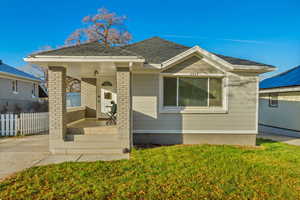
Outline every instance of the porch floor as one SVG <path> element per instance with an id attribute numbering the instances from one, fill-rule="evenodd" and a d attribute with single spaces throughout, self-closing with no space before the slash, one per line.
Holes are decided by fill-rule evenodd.
<path id="1" fill-rule="evenodd" d="M 67 127 L 68 129 L 68 134 L 117 134 L 117 126 L 115 125 L 106 125 L 106 120 L 99 120 L 91 118 L 86 118 L 86 119 L 75 122 L 70 124 L 69 123 Z"/>

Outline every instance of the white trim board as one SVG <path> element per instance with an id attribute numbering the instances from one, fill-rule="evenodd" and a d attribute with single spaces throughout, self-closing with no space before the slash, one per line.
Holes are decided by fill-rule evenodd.
<path id="1" fill-rule="evenodd" d="M 146 60 L 138 57 L 127 56 L 129 57 L 123 56 L 119 56 L 121 57 L 115 56 L 37 56 L 35 57 L 28 57 L 24 58 L 24 61 L 29 62 L 142 62 L 142 64 Z"/>
<path id="2" fill-rule="evenodd" d="M 153 134 L 151 133 L 156 134 L 255 134 L 259 133 L 255 130 L 133 130 L 133 133 L 140 134 L 148 134 L 146 133 Z"/>
<path id="3" fill-rule="evenodd" d="M 295 92 L 300 91 L 300 86 L 295 86 L 293 87 L 278 88 L 266 89 L 260 89 L 259 93 L 261 94 L 272 93 L 288 92 Z"/>
<path id="4" fill-rule="evenodd" d="M 198 53 L 205 58 L 209 58 L 209 60 L 212 60 L 220 64 L 226 68 L 230 70 L 232 70 L 234 69 L 232 65 L 226 61 L 218 57 L 203 49 L 198 46 L 195 46 L 183 52 L 162 63 L 162 70 L 165 70 L 172 66 L 172 64 L 176 63 L 177 62 L 186 57 L 195 53 Z"/>
<path id="5" fill-rule="evenodd" d="M 228 113 L 228 108 L 229 88 L 228 84 L 229 82 L 229 78 L 227 77 L 222 76 L 222 93 L 223 97 L 222 101 L 222 107 L 180 107 L 176 106 L 172 107 L 164 107 L 163 102 L 164 93 L 163 92 L 163 77 L 179 77 L 182 75 L 183 77 L 186 75 L 179 74 L 176 75 L 178 76 L 166 75 L 162 73 L 159 76 L 159 97 L 158 101 L 159 105 L 159 113 L 199 113 L 197 114 L 206 113 L 218 114 L 221 113 Z M 210 77 L 209 73 L 204 77 L 210 78 Z M 201 76 L 192 76 L 195 77 L 203 77 Z M 178 105 L 178 101 L 177 99 L 177 103 Z"/>
<path id="6" fill-rule="evenodd" d="M 2 72 L 0 72 L 0 78 L 3 78 L 13 80 L 17 80 L 25 82 L 38 83 L 38 85 L 41 81 L 42 80 L 37 80 L 21 76 L 8 73 Z"/>
<path id="7" fill-rule="evenodd" d="M 258 131 L 259 115 L 259 79 L 260 78 L 256 77 L 256 82 L 257 80 L 256 87 L 257 87 L 256 90 L 256 118 L 255 123 L 256 131 Z"/>

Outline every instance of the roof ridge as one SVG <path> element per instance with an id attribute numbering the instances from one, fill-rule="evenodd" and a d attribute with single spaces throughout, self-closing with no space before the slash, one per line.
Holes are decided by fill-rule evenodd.
<path id="1" fill-rule="evenodd" d="M 179 46 L 187 48 L 192 48 L 172 41 L 168 40 L 165 39 L 158 36 L 154 36 L 149 38 L 148 38 L 134 43 L 122 46 L 126 48 L 127 47 L 137 45 L 144 42 L 155 39 L 158 39 L 162 41 L 178 45 Z"/>

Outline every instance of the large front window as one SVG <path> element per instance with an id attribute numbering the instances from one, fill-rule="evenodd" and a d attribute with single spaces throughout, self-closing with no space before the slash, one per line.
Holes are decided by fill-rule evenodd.
<path id="1" fill-rule="evenodd" d="M 222 95 L 222 78 L 212 78 L 184 77 L 163 77 L 163 103 L 164 107 L 222 107 Z"/>

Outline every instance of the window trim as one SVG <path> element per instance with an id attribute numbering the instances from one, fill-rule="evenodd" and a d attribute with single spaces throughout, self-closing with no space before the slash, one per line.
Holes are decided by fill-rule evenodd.
<path id="1" fill-rule="evenodd" d="M 167 73 L 169 74 L 160 74 L 159 79 L 159 112 L 162 113 L 228 113 L 228 78 L 223 74 L 187 74 L 185 73 L 181 74 L 177 73 L 175 74 L 171 74 Z M 214 107 L 204 106 L 206 107 L 190 106 L 164 106 L 164 92 L 163 94 L 164 87 L 164 83 L 163 78 L 166 77 L 181 77 L 202 78 L 214 78 L 221 78 L 222 80 L 222 107 Z M 177 105 L 178 105 L 178 97 L 179 95 L 177 95 Z M 208 83 L 208 89 L 209 87 L 209 81 Z M 177 87 L 177 91 L 178 89 L 180 87 Z M 179 78 L 176 80 L 179 81 Z M 209 104 L 209 99 L 208 102 Z M 178 94 L 178 90 L 177 93 Z"/>
<path id="2" fill-rule="evenodd" d="M 11 88 L 12 86 L 11 90 L 12 88 L 12 93 L 14 94 L 18 94 L 19 93 L 18 90 L 18 80 L 12 80 L 11 83 L 12 83 Z"/>
<path id="3" fill-rule="evenodd" d="M 32 98 L 36 98 L 37 97 L 36 93 L 37 89 L 37 84 L 35 83 L 32 84 L 32 88 L 31 92 Z"/>
<path id="4" fill-rule="evenodd" d="M 279 106 L 278 95 L 279 97 L 278 93 L 270 93 L 269 96 L 269 107 L 272 108 L 278 108 Z M 277 99 L 276 100 L 272 100 L 272 97 L 276 97 Z M 274 101 L 277 103 L 273 104 L 273 102 Z"/>

